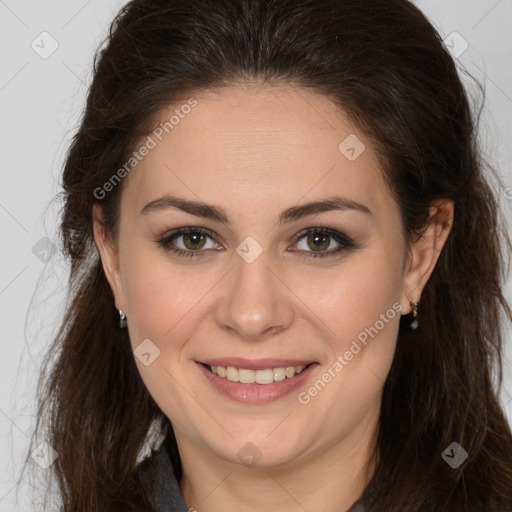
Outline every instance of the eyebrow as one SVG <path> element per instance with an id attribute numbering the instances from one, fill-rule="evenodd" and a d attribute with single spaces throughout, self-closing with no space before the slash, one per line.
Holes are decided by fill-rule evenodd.
<path id="1" fill-rule="evenodd" d="M 193 200 L 184 199 L 176 196 L 169 195 L 165 195 L 146 204 L 139 214 L 144 215 L 153 212 L 165 210 L 169 208 L 175 208 L 195 216 L 217 221 L 226 224 L 230 224 L 229 218 L 225 210 L 221 207 Z M 329 211 L 342 211 L 349 210 L 358 211 L 364 214 L 373 215 L 369 208 L 362 204 L 347 198 L 336 196 L 321 200 L 290 207 L 282 212 L 279 217 L 279 224 L 288 223 L 307 216 Z"/>

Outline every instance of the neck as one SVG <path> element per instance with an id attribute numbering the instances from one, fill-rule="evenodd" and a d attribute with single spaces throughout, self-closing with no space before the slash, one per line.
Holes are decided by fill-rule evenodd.
<path id="1" fill-rule="evenodd" d="M 336 512 L 348 510 L 361 496 L 373 473 L 375 466 L 373 461 L 374 437 L 377 417 L 375 420 L 357 428 L 336 443 L 326 446 L 323 450 L 292 465 L 280 466 L 250 467 L 230 462 L 211 453 L 207 453 L 177 434 L 183 470 L 183 477 L 180 483 L 180 488 L 187 507 L 203 512 L 233 512 L 242 510 L 249 512 L 273 509 L 285 512 L 301 510 L 314 510 L 318 512 Z"/>

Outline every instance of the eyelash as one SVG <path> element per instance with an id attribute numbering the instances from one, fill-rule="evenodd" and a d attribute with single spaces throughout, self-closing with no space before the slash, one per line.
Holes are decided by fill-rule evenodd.
<path id="1" fill-rule="evenodd" d="M 296 235 L 296 243 L 311 234 L 320 234 L 327 235 L 335 240 L 340 246 L 334 250 L 326 251 L 307 251 L 295 250 L 292 252 L 297 252 L 299 257 L 330 257 L 338 254 L 343 251 L 356 249 L 357 245 L 351 238 L 338 231 L 328 228 L 307 228 Z M 158 240 L 158 245 L 167 252 L 171 252 L 181 257 L 204 257 L 207 250 L 197 249 L 199 250 L 185 250 L 170 246 L 170 243 L 175 239 L 183 235 L 190 233 L 197 233 L 205 235 L 213 239 L 215 238 L 213 232 L 207 229 L 198 227 L 183 227 L 170 232 Z"/>

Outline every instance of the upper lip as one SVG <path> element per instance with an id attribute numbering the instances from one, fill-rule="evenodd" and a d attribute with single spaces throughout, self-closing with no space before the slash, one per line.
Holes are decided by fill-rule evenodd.
<path id="1" fill-rule="evenodd" d="M 231 357 L 229 358 L 217 358 L 200 361 L 198 362 L 212 366 L 235 367 L 235 368 L 256 370 L 274 368 L 286 367 L 307 366 L 315 361 L 310 360 L 286 359 L 267 358 L 259 359 L 249 359 L 238 357 Z"/>

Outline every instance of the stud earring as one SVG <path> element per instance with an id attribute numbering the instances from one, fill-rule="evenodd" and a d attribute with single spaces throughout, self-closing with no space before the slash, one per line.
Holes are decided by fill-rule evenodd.
<path id="1" fill-rule="evenodd" d="M 121 311 L 123 310 L 119 310 L 119 317 L 120 315 L 119 326 L 121 328 L 126 328 L 127 326 L 127 319 L 126 315 Z"/>
<path id="2" fill-rule="evenodd" d="M 412 313 L 413 317 L 413 321 L 411 322 L 410 327 L 413 331 L 417 329 L 419 325 L 418 318 L 418 310 L 419 302 L 416 302 L 410 301 L 410 304 L 413 309 Z"/>

